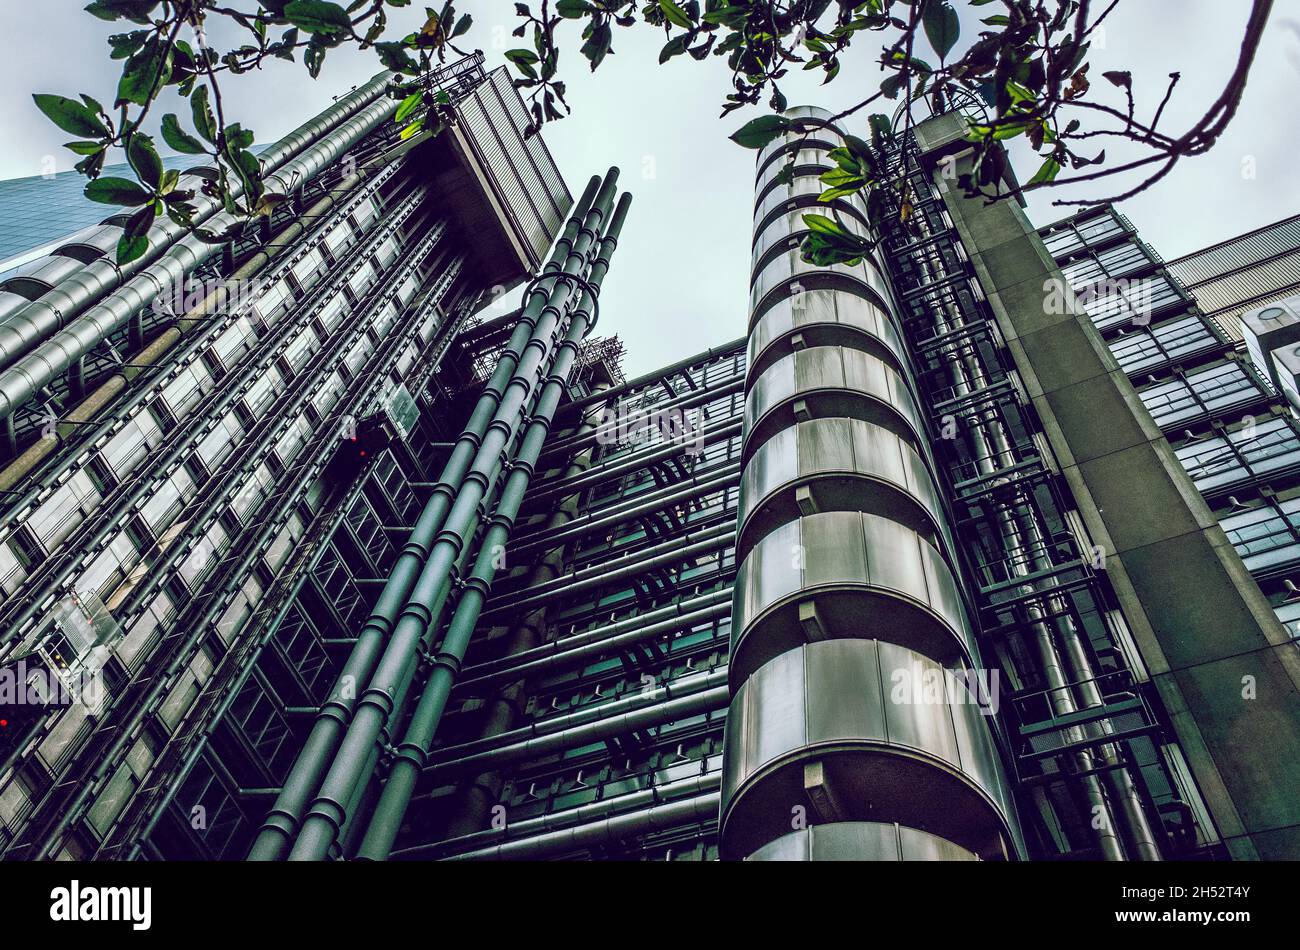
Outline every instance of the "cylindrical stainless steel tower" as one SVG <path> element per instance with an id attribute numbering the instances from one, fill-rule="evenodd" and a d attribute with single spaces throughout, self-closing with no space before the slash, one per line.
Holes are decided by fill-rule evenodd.
<path id="1" fill-rule="evenodd" d="M 856 195 L 821 204 L 819 175 L 834 165 L 827 152 L 846 143 L 824 110 L 801 106 L 786 113 L 800 127 L 764 147 L 758 158 L 739 523 L 721 812 L 721 854 L 730 859 L 1004 859 L 1015 855 L 1014 808 L 995 742 L 990 711 L 973 685 L 979 661 L 956 571 L 921 412 L 883 268 L 870 257 L 856 265 L 813 266 L 800 259 L 805 213 L 830 211 L 863 236 L 871 230 L 864 202 Z M 793 151 L 794 177 L 778 176 Z"/>

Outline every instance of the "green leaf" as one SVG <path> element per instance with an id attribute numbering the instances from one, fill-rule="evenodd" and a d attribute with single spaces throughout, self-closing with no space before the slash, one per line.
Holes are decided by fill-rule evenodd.
<path id="1" fill-rule="evenodd" d="M 94 110 L 79 102 L 61 96 L 42 94 L 32 96 L 36 105 L 51 121 L 61 129 L 74 135 L 85 136 L 109 136 L 109 131 Z"/>
<path id="2" fill-rule="evenodd" d="M 149 250 L 149 242 L 147 237 L 143 235 L 129 237 L 124 234 L 119 240 L 116 251 L 116 263 L 120 266 L 127 264 L 143 256 Z"/>
<path id="3" fill-rule="evenodd" d="M 1054 180 L 1062 167 L 1058 161 L 1050 155 L 1026 185 L 1029 186 L 1050 182 Z"/>
<path id="4" fill-rule="evenodd" d="M 671 58 L 684 52 L 688 34 L 679 34 L 665 44 L 661 51 L 659 57 L 659 63 L 662 64 L 666 62 Z"/>
<path id="5" fill-rule="evenodd" d="M 389 70 L 408 75 L 416 75 L 419 71 L 419 64 L 407 51 L 403 44 L 399 42 L 384 42 L 375 44 L 376 52 L 384 66 Z"/>
<path id="6" fill-rule="evenodd" d="M 659 7 L 667 21 L 683 28 L 690 29 L 692 25 L 691 17 L 684 9 L 671 0 L 658 0 Z"/>
<path id="7" fill-rule="evenodd" d="M 399 106 L 394 117 L 394 121 L 399 124 L 403 123 L 422 103 L 423 99 L 423 93 L 418 91 L 405 98 Z"/>
<path id="8" fill-rule="evenodd" d="M 169 147 L 178 152 L 189 154 L 202 154 L 206 151 L 201 142 L 189 134 L 181 127 L 179 119 L 176 115 L 170 113 L 163 116 L 161 131 L 163 139 Z"/>
<path id="9" fill-rule="evenodd" d="M 254 133 L 250 130 L 244 130 L 239 122 L 227 126 L 224 132 L 227 147 L 234 151 L 244 150 L 252 146 L 255 140 Z"/>
<path id="10" fill-rule="evenodd" d="M 149 22 L 149 15 L 158 5 L 158 0 L 94 0 L 85 7 L 86 11 L 103 20 L 111 21 L 121 18 L 129 19 L 136 22 L 145 23 Z"/>
<path id="11" fill-rule="evenodd" d="M 346 34 L 352 30 L 351 20 L 346 10 L 338 4 L 327 0 L 293 0 L 284 7 L 283 15 L 291 24 L 310 33 L 326 35 Z"/>
<path id="12" fill-rule="evenodd" d="M 142 133 L 132 133 L 127 146 L 128 161 L 143 183 L 156 190 L 161 182 L 163 167 L 162 162 L 150 137 Z"/>
<path id="13" fill-rule="evenodd" d="M 539 58 L 533 51 L 521 48 L 509 50 L 504 54 L 506 58 L 517 65 L 531 65 L 539 62 Z"/>
<path id="14" fill-rule="evenodd" d="M 744 148 L 761 149 L 790 127 L 789 119 L 776 115 L 764 115 L 752 120 L 729 137 Z"/>
<path id="15" fill-rule="evenodd" d="M 106 147 L 103 142 L 89 141 L 76 141 L 74 142 L 65 143 L 65 147 L 72 151 L 75 154 L 86 156 L 96 154 L 102 152 Z"/>
<path id="16" fill-rule="evenodd" d="M 201 136 L 208 141 L 215 144 L 217 138 L 216 121 L 209 106 L 209 92 L 207 86 L 200 86 L 195 90 L 190 99 L 193 121 L 196 129 Z"/>
<path id="17" fill-rule="evenodd" d="M 581 18 L 595 9 L 587 0 L 559 0 L 556 6 L 556 11 L 561 17 L 573 19 Z"/>
<path id="18" fill-rule="evenodd" d="M 812 231 L 845 238 L 852 237 L 837 222 L 830 218 L 822 215 L 806 214 L 801 216 L 805 225 Z"/>
<path id="19" fill-rule="evenodd" d="M 459 37 L 468 31 L 472 25 L 472 16 L 467 14 L 458 18 L 454 29 L 451 35 L 452 40 Z"/>
<path id="20" fill-rule="evenodd" d="M 131 103 L 139 105 L 147 105 L 159 89 L 170 79 L 172 52 L 171 46 L 155 37 L 150 38 L 143 48 L 129 59 L 120 79 L 117 92 L 116 106 Z"/>
<path id="21" fill-rule="evenodd" d="M 150 34 L 146 29 L 110 36 L 108 41 L 111 48 L 110 58 L 114 60 L 126 59 L 140 48 Z"/>
<path id="22" fill-rule="evenodd" d="M 820 181 L 829 186 L 840 187 L 853 183 L 861 184 L 864 180 L 862 177 L 839 167 L 825 172 L 820 177 Z"/>
<path id="23" fill-rule="evenodd" d="M 960 36 L 960 25 L 957 12 L 947 0 L 928 0 L 923 13 L 923 25 L 927 38 L 942 61 L 950 52 Z"/>
<path id="24" fill-rule="evenodd" d="M 151 195 L 135 182 L 124 178 L 109 177 L 96 179 L 88 183 L 85 189 L 85 196 L 90 200 L 106 204 L 135 206 L 142 205 L 151 200 Z"/>
<path id="25" fill-rule="evenodd" d="M 589 60 L 592 72 L 596 69 L 611 51 L 612 31 L 608 23 L 602 23 L 593 28 L 590 35 L 579 51 Z"/>

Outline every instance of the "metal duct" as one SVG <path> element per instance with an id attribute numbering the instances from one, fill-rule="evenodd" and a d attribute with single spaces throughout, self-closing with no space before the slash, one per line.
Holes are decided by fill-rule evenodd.
<path id="1" fill-rule="evenodd" d="M 67 286 L 67 312 L 82 314 L 67 325 L 64 309 L 50 307 L 29 313 L 25 308 L 0 327 L 0 362 L 7 364 L 23 353 L 29 354 L 0 374 L 0 418 L 9 416 L 131 318 L 217 251 L 193 235 L 177 241 L 174 234 L 166 236 L 172 242 L 154 262 L 99 302 L 95 302 L 109 287 L 91 287 L 102 282 L 88 278 L 89 267 L 68 278 L 61 287 Z M 323 134 L 319 141 L 266 178 L 268 190 L 289 194 L 339 157 L 393 112 L 397 103 L 385 99 L 366 106 L 354 117 Z M 207 226 L 220 230 L 237 224 L 239 219 L 223 211 L 211 216 Z M 4 350 L 7 338 L 16 341 L 8 351 Z M 177 226 L 168 222 L 170 229 L 179 230 Z"/>
<path id="2" fill-rule="evenodd" d="M 146 275 L 187 232 L 167 218 L 160 218 L 149 231 L 150 249 L 144 256 L 120 268 L 112 259 L 96 260 L 61 278 L 47 294 L 15 313 L 0 329 L 0 367 L 8 367 L 97 301 L 137 275 Z M 264 171 L 275 172 L 285 166 L 283 174 L 272 179 L 288 194 L 301 183 L 289 160 L 333 133 L 348 119 L 383 96 L 393 74 L 385 71 L 340 99 L 335 104 L 257 155 Z M 194 222 L 202 225 L 220 211 L 220 203 L 201 194 L 202 179 L 182 172 L 179 186 L 196 190 Z M 99 225 L 67 238 L 62 246 L 88 242 L 81 235 L 97 237 L 90 242 L 98 248 L 106 226 L 120 236 L 120 227 Z M 187 236 L 193 251 L 202 252 L 199 260 L 212 253 L 212 247 Z M 395 103 L 385 101 L 385 109 L 395 109 Z M 13 407 L 0 411 L 0 415 L 9 415 Z M 48 260 L 61 260 L 57 252 Z"/>

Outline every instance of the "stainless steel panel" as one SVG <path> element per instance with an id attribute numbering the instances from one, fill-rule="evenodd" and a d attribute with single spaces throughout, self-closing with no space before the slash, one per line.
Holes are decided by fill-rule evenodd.
<path id="1" fill-rule="evenodd" d="M 741 683 L 747 672 L 778 653 L 816 637 L 835 639 L 881 638 L 923 651 L 939 660 L 976 654 L 965 614 L 958 601 L 932 597 L 928 574 L 952 576 L 937 549 L 909 528 L 878 515 L 852 511 L 833 511 L 805 516 L 778 527 L 757 542 L 743 559 L 737 574 L 733 603 L 731 659 L 733 682 Z M 814 605 L 820 619 L 813 628 L 799 618 L 800 605 Z"/>
<path id="2" fill-rule="evenodd" d="M 886 705 L 880 694 L 881 672 L 875 641 L 833 640 L 817 644 L 817 648 L 806 653 L 807 680 L 816 687 L 807 691 L 808 741 L 821 741 L 885 735 L 887 726 L 883 710 Z"/>
<path id="3" fill-rule="evenodd" d="M 776 839 L 753 853 L 745 860 L 758 861 L 979 861 L 978 855 L 950 841 L 914 828 L 879 822 L 834 822 L 801 829 Z"/>
<path id="4" fill-rule="evenodd" d="M 748 346 L 748 375 L 752 379 L 774 360 L 793 351 L 791 336 L 797 332 L 804 336 L 804 346 L 827 345 L 843 345 L 878 354 L 888 354 L 896 367 L 907 366 L 906 350 L 897 330 L 885 310 L 864 296 L 846 291 L 826 288 L 808 290 L 776 301 L 751 327 Z"/>
<path id="5" fill-rule="evenodd" d="M 981 771 L 963 769 L 952 717 L 963 716 L 966 731 L 989 730 L 989 723 L 974 706 L 951 704 L 945 668 L 918 652 L 872 640 L 830 640 L 804 645 L 781 654 L 753 672 L 734 695 L 729 711 L 721 793 L 723 856 L 745 857 L 789 832 L 791 815 L 802 808 L 811 825 L 870 820 L 922 828 L 987 857 L 1004 858 L 1012 842 L 1005 804 L 1009 800 L 1000 770 L 972 760 Z M 936 691 L 899 693 L 894 673 L 935 677 Z M 944 846 L 917 839 L 909 843 L 908 852 L 915 855 L 946 853 Z M 773 850 L 791 855 L 799 850 L 787 844 Z M 861 847 L 877 833 L 859 833 Z"/>
<path id="6" fill-rule="evenodd" d="M 845 347 L 818 346 L 796 351 L 771 365 L 751 383 L 747 391 L 745 413 L 745 455 L 751 454 L 774 430 L 760 425 L 769 413 L 797 397 L 828 391 L 838 391 L 851 397 L 868 396 L 891 417 L 897 417 L 895 428 L 912 433 L 916 441 L 924 430 L 919 412 L 911 395 L 897 370 L 870 354 Z M 836 416 L 858 415 L 837 404 L 828 414 Z"/>
<path id="7" fill-rule="evenodd" d="M 838 217 L 845 229 L 864 239 L 870 238 L 869 229 L 860 217 L 861 211 L 856 204 L 840 199 L 827 203 L 819 203 L 819 207 L 802 207 L 768 219 L 756 233 L 751 255 L 751 272 L 757 268 L 764 255 L 778 242 L 791 236 L 808 234 L 810 229 L 804 220 L 804 214 L 814 214 L 834 218 Z"/>
<path id="8" fill-rule="evenodd" d="M 873 586 L 891 589 L 907 595 L 929 605 L 932 601 L 926 578 L 923 545 L 936 554 L 915 532 L 895 522 L 877 516 L 864 516 L 863 525 L 868 563 L 867 582 Z"/>
<path id="9" fill-rule="evenodd" d="M 804 131 L 813 130 L 815 137 L 843 144 L 843 134 L 838 125 L 822 125 L 832 119 L 835 114 L 821 108 L 812 106 L 793 106 L 782 114 L 787 118 L 793 120 L 811 119 L 819 121 L 799 124 L 798 129 L 779 136 L 760 150 L 757 162 L 760 167 L 772 155 L 787 145 L 803 138 Z"/>
<path id="10" fill-rule="evenodd" d="M 890 700 L 884 704 L 888 739 L 892 743 L 909 746 L 936 756 L 956 767 L 960 767 L 956 735 L 950 710 L 945 668 L 926 657 L 905 648 L 883 642 L 878 644 L 881 680 Z"/>
<path id="11" fill-rule="evenodd" d="M 819 286 L 818 278 L 835 277 L 861 285 L 887 302 L 891 297 L 887 284 L 876 263 L 867 259 L 854 265 L 840 264 L 819 266 L 803 261 L 798 248 L 774 256 L 754 277 L 751 284 L 751 319 L 756 318 L 783 296 L 788 297 L 791 293 L 785 285 L 797 281 L 803 289 L 814 289 Z M 775 294 L 776 300 L 767 299 Z"/>

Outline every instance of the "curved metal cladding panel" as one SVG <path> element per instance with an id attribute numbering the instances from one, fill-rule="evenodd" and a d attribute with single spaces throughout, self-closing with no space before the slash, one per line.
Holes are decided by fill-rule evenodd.
<path id="1" fill-rule="evenodd" d="M 781 652 L 813 640 L 836 638 L 879 638 L 909 646 L 941 660 L 968 662 L 976 653 L 956 580 L 944 557 L 933 544 L 902 523 L 886 517 L 855 511 L 831 511 L 795 519 L 770 532 L 752 548 L 738 568 L 734 591 L 730 664 L 733 694 L 748 673 Z"/>
<path id="2" fill-rule="evenodd" d="M 918 444 L 924 431 L 922 418 L 903 375 L 895 367 L 864 351 L 837 346 L 819 346 L 795 351 L 772 364 L 748 384 L 744 412 L 745 439 L 742 453 L 746 461 L 763 441 L 804 417 L 852 417 L 874 422 Z"/>
<path id="3" fill-rule="evenodd" d="M 1016 852 L 1011 803 L 982 691 L 969 691 L 978 654 L 957 576 L 945 552 L 954 551 L 930 460 L 926 429 L 885 273 L 874 252 L 855 265 L 815 266 L 800 259 L 806 213 L 833 213 L 863 237 L 870 233 L 864 201 L 856 195 L 821 204 L 819 172 L 835 163 L 826 154 L 845 142 L 826 111 L 804 106 L 785 114 L 804 123 L 759 152 L 741 485 L 728 679 L 732 699 L 726 725 L 720 844 L 722 857 L 761 860 L 1000 860 Z M 792 157 L 795 168 L 789 183 L 777 174 Z"/>
<path id="4" fill-rule="evenodd" d="M 874 640 L 831 639 L 785 651 L 752 673 L 732 698 L 726 723 L 721 798 L 722 854 L 743 858 L 805 824 L 872 820 L 898 823 L 934 834 L 985 859 L 1004 859 L 1015 850 L 1009 820 L 1011 805 L 984 707 L 967 687 L 962 668 L 947 668 L 921 653 L 890 643 Z"/>
<path id="5" fill-rule="evenodd" d="M 741 475 L 736 558 L 742 562 L 757 542 L 776 527 L 792 522 L 805 513 L 819 511 L 862 511 L 885 516 L 933 542 L 945 523 L 939 492 L 924 459 L 909 442 L 880 426 L 853 418 L 812 419 L 778 431 L 757 449 Z"/>
<path id="6" fill-rule="evenodd" d="M 781 837 L 758 849 L 746 860 L 757 861 L 856 861 L 861 860 L 884 861 L 978 861 L 978 855 L 947 840 L 924 831 L 899 825 L 879 822 L 835 822 L 803 828 Z"/>
<path id="7" fill-rule="evenodd" d="M 876 302 L 852 294 L 823 289 L 805 291 L 778 301 L 752 325 L 748 340 L 746 368 L 747 379 L 752 380 L 773 363 L 800 348 L 822 345 L 843 346 L 862 350 L 883 360 L 901 372 L 909 366 L 906 347 L 888 312 Z"/>

